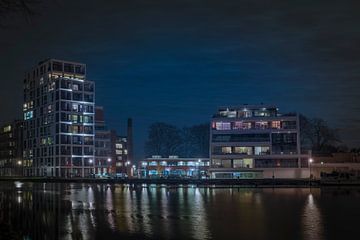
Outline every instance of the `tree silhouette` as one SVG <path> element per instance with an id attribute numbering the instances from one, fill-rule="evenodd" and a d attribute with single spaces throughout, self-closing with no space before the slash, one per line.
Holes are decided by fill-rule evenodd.
<path id="1" fill-rule="evenodd" d="M 42 1 L 38 0 L 0 0 L 0 25 L 3 26 L 6 19 L 11 17 L 15 15 L 19 15 L 23 16 L 26 20 L 29 20 L 31 16 L 35 14 L 35 6 L 39 4 Z"/>

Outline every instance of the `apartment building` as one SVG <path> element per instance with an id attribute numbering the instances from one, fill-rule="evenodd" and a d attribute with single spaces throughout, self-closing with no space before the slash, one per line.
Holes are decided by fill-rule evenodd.
<path id="1" fill-rule="evenodd" d="M 94 82 L 86 79 L 86 65 L 82 63 L 73 62 L 54 59 L 48 59 L 38 63 L 34 68 L 25 75 L 24 84 L 24 102 L 23 106 L 24 122 L 24 142 L 23 167 L 27 176 L 75 177 L 81 177 L 90 176 L 94 171 L 94 117 L 95 89 Z"/>
<path id="2" fill-rule="evenodd" d="M 309 176 L 308 163 L 310 157 L 308 153 L 301 153 L 300 139 L 299 118 L 297 114 L 280 114 L 277 107 L 266 105 L 244 105 L 232 107 L 221 107 L 213 117 L 211 122 L 210 147 L 210 153 L 211 165 L 209 171 L 212 178 L 304 178 Z"/>

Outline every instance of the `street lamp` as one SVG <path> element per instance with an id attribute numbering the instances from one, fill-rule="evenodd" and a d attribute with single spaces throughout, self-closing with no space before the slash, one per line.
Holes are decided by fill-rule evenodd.
<path id="1" fill-rule="evenodd" d="M 311 176 L 312 178 L 311 171 L 311 164 L 313 163 L 313 159 L 311 157 L 309 160 L 309 185 L 311 182 Z"/>
<path id="2" fill-rule="evenodd" d="M 201 159 L 198 159 L 197 165 L 196 163 L 198 170 L 197 168 L 198 172 L 198 177 L 200 180 L 200 171 Z"/>

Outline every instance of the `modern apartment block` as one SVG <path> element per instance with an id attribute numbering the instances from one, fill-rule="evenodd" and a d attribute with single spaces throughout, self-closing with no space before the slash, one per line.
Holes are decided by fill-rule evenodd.
<path id="1" fill-rule="evenodd" d="M 107 127 L 105 123 L 104 112 L 103 107 L 97 105 L 95 108 L 95 174 L 100 176 L 109 175 L 115 173 L 115 168 L 113 165 L 114 159 L 112 159 L 111 144 L 112 144 L 111 139 L 111 131 Z"/>
<path id="2" fill-rule="evenodd" d="M 22 145 L 23 121 L 17 120 L 12 122 L 2 125 L 0 129 L 0 176 L 21 176 L 23 173 L 22 168 L 23 164 L 22 159 Z"/>
<path id="3" fill-rule="evenodd" d="M 309 153 L 301 154 L 299 122 L 299 118 L 297 114 L 280 114 L 277 107 L 262 105 L 257 106 L 243 105 L 236 107 L 224 107 L 219 109 L 217 113 L 213 116 L 211 124 L 210 145 L 210 152 L 211 166 L 209 171 L 212 178 L 298 178 L 309 177 L 308 163 L 309 157 Z"/>
<path id="4" fill-rule="evenodd" d="M 94 115 L 95 89 L 94 82 L 86 79 L 86 64 L 53 59 L 49 59 L 41 62 L 26 74 L 24 81 L 24 103 L 23 107 L 24 119 L 24 153 L 23 165 L 27 176 L 77 177 L 82 177 L 91 175 L 94 171 Z"/>

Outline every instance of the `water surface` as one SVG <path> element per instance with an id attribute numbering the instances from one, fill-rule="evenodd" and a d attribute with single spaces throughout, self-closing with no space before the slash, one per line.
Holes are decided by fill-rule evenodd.
<path id="1" fill-rule="evenodd" d="M 294 188 L 258 188 L 254 189 L 244 188 L 198 188 L 194 186 L 170 187 L 153 185 L 134 187 L 128 185 L 49 183 L 0 182 L 0 239 L 33 239 L 177 239 L 287 239 L 358 239 L 360 235 L 360 188 L 345 189 L 341 188 L 310 189 Z"/>

